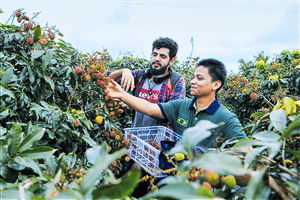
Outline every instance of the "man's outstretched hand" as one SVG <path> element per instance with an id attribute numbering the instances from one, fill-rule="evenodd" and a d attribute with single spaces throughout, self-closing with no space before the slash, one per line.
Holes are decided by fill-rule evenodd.
<path id="1" fill-rule="evenodd" d="M 105 91 L 106 95 L 112 98 L 122 99 L 121 98 L 122 96 L 125 92 L 119 84 L 117 83 L 112 79 L 111 78 L 110 82 L 107 87 L 104 91 Z"/>

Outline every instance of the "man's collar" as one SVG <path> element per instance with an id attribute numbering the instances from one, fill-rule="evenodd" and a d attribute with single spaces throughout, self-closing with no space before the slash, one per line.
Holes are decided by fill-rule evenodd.
<path id="1" fill-rule="evenodd" d="M 205 109 L 204 110 L 210 114 L 214 114 L 220 106 L 221 105 L 220 102 L 219 103 L 217 96 L 216 99 Z M 194 108 L 194 103 L 195 103 L 197 99 L 198 98 L 194 97 L 188 107 L 188 109 L 190 109 Z"/>

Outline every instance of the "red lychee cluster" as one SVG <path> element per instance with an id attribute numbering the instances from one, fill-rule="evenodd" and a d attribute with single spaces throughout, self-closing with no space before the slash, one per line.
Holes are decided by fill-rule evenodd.
<path id="1" fill-rule="evenodd" d="M 104 97 L 106 101 L 106 105 L 108 108 L 111 116 L 117 116 L 117 117 L 121 115 L 123 112 L 124 114 L 124 111 L 120 105 L 118 104 L 120 103 L 111 99 L 107 96 Z"/>

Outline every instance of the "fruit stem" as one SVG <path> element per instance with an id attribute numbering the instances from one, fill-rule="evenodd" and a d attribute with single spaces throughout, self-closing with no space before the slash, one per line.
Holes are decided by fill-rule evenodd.
<path id="1" fill-rule="evenodd" d="M 292 171 L 287 168 L 283 166 L 282 166 L 275 161 L 268 158 L 269 157 L 263 156 L 261 158 L 269 161 L 273 164 L 276 165 L 276 163 L 278 168 L 292 176 L 292 177 L 297 179 L 300 180 L 300 176 L 299 178 L 298 175 L 293 173 Z"/>
<path id="2" fill-rule="evenodd" d="M 5 24 L 7 24 L 11 18 L 11 17 L 15 16 L 16 12 L 20 10 L 17 10 L 13 12 L 13 13 L 9 18 Z M 13 20 L 12 21 L 13 23 Z"/>

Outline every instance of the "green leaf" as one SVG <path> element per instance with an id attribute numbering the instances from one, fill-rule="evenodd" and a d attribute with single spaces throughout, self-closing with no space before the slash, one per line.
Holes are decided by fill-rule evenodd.
<path id="1" fill-rule="evenodd" d="M 10 190 L 5 190 L 1 191 L 1 199 L 21 199 L 20 195 L 19 194 L 19 190 L 15 189 L 8 189 Z"/>
<path id="2" fill-rule="evenodd" d="M 249 117 L 252 118 L 258 116 L 263 116 L 265 114 L 261 112 L 256 112 L 254 113 Z"/>
<path id="3" fill-rule="evenodd" d="M 13 93 L 9 90 L 6 89 L 2 86 L 0 86 L 0 96 L 8 95 L 9 96 L 15 99 L 15 97 Z"/>
<path id="4" fill-rule="evenodd" d="M 262 192 L 263 187 L 262 180 L 263 176 L 265 173 L 266 169 L 264 169 L 260 171 L 255 171 L 251 173 L 251 177 L 249 183 L 247 187 L 246 194 L 245 192 L 246 199 L 261 199 L 260 196 L 262 195 L 263 191 Z"/>
<path id="5" fill-rule="evenodd" d="M 24 50 L 20 50 L 21 53 L 23 57 L 26 57 L 24 58 L 28 59 L 28 55 L 27 54 Z"/>
<path id="6" fill-rule="evenodd" d="M 5 127 L 4 129 L 1 125 L 0 128 L 0 137 L 4 135 L 7 131 Z"/>
<path id="7" fill-rule="evenodd" d="M 45 81 L 49 84 L 52 90 L 54 91 L 54 82 L 49 78 L 44 75 L 44 77 L 43 77 Z"/>
<path id="8" fill-rule="evenodd" d="M 69 153 L 67 157 L 66 156 L 66 160 L 68 168 L 73 168 L 74 164 L 75 166 L 76 160 L 76 154 L 74 153 Z"/>
<path id="9" fill-rule="evenodd" d="M 115 160 L 120 158 L 121 156 L 125 154 L 125 152 L 124 150 L 120 150 L 112 154 L 108 154 L 107 156 L 103 157 L 100 158 L 95 165 L 91 168 L 90 169 L 84 177 L 81 184 L 82 192 L 84 194 L 91 192 L 91 191 L 93 188 L 96 181 L 99 178 L 103 171 L 105 169 Z"/>
<path id="10" fill-rule="evenodd" d="M 3 165 L 7 162 L 8 158 L 7 153 L 5 149 L 3 144 L 0 142 L 0 154 L 1 164 Z"/>
<path id="11" fill-rule="evenodd" d="M 32 129 L 32 124 L 30 120 L 27 124 L 27 125 L 25 129 L 24 133 L 26 136 L 30 133 Z"/>
<path id="12" fill-rule="evenodd" d="M 15 161 L 20 164 L 26 167 L 30 168 L 35 172 L 38 174 L 39 174 L 40 177 L 43 177 L 43 174 L 38 165 L 31 159 L 24 159 L 20 157 L 16 158 L 15 157 Z"/>
<path id="13" fill-rule="evenodd" d="M 290 136 L 300 134 L 300 116 L 298 116 L 298 117 L 294 119 L 294 120 L 288 127 L 284 132 L 283 137 L 284 138 L 288 139 Z"/>
<path id="14" fill-rule="evenodd" d="M 33 37 L 34 41 L 35 42 L 39 41 L 40 37 L 42 34 L 42 30 L 40 26 L 41 25 L 37 25 L 36 27 L 35 25 L 34 35 L 34 39 Z"/>
<path id="15" fill-rule="evenodd" d="M 38 58 L 44 54 L 46 52 L 43 50 L 37 50 L 33 52 L 32 55 L 32 59 L 34 59 Z"/>
<path id="16" fill-rule="evenodd" d="M 18 149 L 21 142 L 22 129 L 20 125 L 21 124 L 14 123 L 11 128 L 8 137 L 8 153 L 10 157 L 12 157 L 16 154 L 17 150 Z"/>
<path id="17" fill-rule="evenodd" d="M 10 80 L 14 74 L 13 72 L 13 68 L 9 68 L 5 71 L 5 75 L 3 76 L 2 77 L 1 81 L 3 84 L 7 84 L 10 83 Z"/>
<path id="18" fill-rule="evenodd" d="M 5 107 L 5 108 L 0 109 L 0 120 L 5 119 L 10 113 L 9 114 L 9 109 Z"/>
<path id="19" fill-rule="evenodd" d="M 20 157 L 25 158 L 37 159 L 38 158 L 44 158 L 52 155 L 52 154 L 57 150 L 53 148 L 48 146 L 40 146 L 38 147 L 34 147 L 19 154 Z"/>
<path id="20" fill-rule="evenodd" d="M 221 175 L 225 175 L 232 174 L 232 175 L 249 173 L 248 170 L 244 169 L 242 162 L 238 157 L 226 154 L 221 154 L 210 152 L 212 153 L 207 153 L 197 158 L 192 162 L 190 166 L 200 167 L 206 170 L 213 172 L 215 172 Z"/>
<path id="21" fill-rule="evenodd" d="M 266 142 L 277 142 L 280 138 L 280 136 L 279 135 L 274 133 L 275 132 L 259 132 L 253 135 L 252 136 L 252 137 L 260 140 Z"/>
<path id="22" fill-rule="evenodd" d="M 294 157 L 298 157 L 296 158 L 300 159 L 300 151 L 288 149 L 286 149 L 286 152 L 288 152 L 294 155 L 296 156 Z"/>
<path id="23" fill-rule="evenodd" d="M 61 192 L 57 195 L 56 195 L 50 199 L 57 200 L 68 199 L 77 200 L 81 200 L 85 199 L 83 195 L 77 191 L 73 190 L 66 190 Z"/>
<path id="24" fill-rule="evenodd" d="M 266 143 L 261 141 L 246 139 L 244 139 L 239 141 L 231 148 L 237 148 L 250 146 L 259 145 L 265 145 Z"/>
<path id="25" fill-rule="evenodd" d="M 266 146 L 262 146 L 264 147 L 260 147 L 254 148 L 249 152 L 247 154 L 244 161 L 246 167 L 250 166 L 250 165 L 253 161 L 257 155 L 258 155 L 268 147 Z"/>
<path id="26" fill-rule="evenodd" d="M 20 152 L 22 152 L 29 149 L 35 142 L 40 140 L 44 134 L 45 130 L 45 128 L 42 128 L 38 127 L 36 128 L 24 139 L 20 145 L 19 149 L 17 150 Z"/>
<path id="27" fill-rule="evenodd" d="M 106 142 L 105 142 L 100 146 L 93 146 L 93 147 L 86 150 L 86 156 L 88 160 L 91 164 L 95 164 L 99 159 L 99 158 L 104 156 L 108 154 L 108 146 Z"/>
<path id="28" fill-rule="evenodd" d="M 112 185 L 105 185 L 93 191 L 92 195 L 94 200 L 95 199 L 99 199 L 106 198 L 112 199 L 116 198 L 125 198 L 125 197 L 130 195 L 135 187 L 137 185 L 141 175 L 140 168 L 138 164 L 135 164 L 131 171 L 130 171 L 121 179 L 119 183 Z"/>
<path id="29" fill-rule="evenodd" d="M 65 156 L 65 153 L 61 153 L 58 159 L 56 167 L 55 173 L 56 175 L 61 167 L 62 170 L 62 164 L 64 160 Z"/>
<path id="30" fill-rule="evenodd" d="M 31 103 L 31 106 L 30 111 L 34 111 L 36 115 L 37 121 L 39 118 L 40 115 L 41 117 L 42 111 L 45 111 L 45 109 L 39 105 L 35 103 Z"/>
<path id="31" fill-rule="evenodd" d="M 269 151 L 269 156 L 267 156 L 271 159 L 273 159 L 278 153 L 278 152 L 280 149 L 282 145 L 282 141 L 278 141 L 280 142 L 272 143 L 267 143 L 267 144 Z"/>
<path id="32" fill-rule="evenodd" d="M 32 84 L 35 80 L 35 78 L 33 72 L 34 71 L 32 71 L 30 66 L 28 66 L 29 79 Z"/>
<path id="33" fill-rule="evenodd" d="M 5 166 L 2 166 L 0 169 L 0 175 L 7 181 L 5 182 L 14 183 L 17 179 L 18 175 L 18 171 L 15 170 Z M 2 195 L 2 192 L 1 193 Z"/>
<path id="34" fill-rule="evenodd" d="M 56 168 L 56 164 L 55 160 L 53 156 L 50 156 L 46 158 L 46 163 L 52 173 L 52 175 L 57 174 L 55 172 Z"/>
<path id="35" fill-rule="evenodd" d="M 212 198 L 212 196 L 211 195 L 205 196 L 200 196 L 200 192 L 196 189 L 190 184 L 186 183 L 174 183 L 176 184 L 172 184 L 164 186 L 157 191 L 156 192 L 152 192 L 142 197 L 141 199 L 148 199 L 152 198 L 165 199 L 163 198 L 170 199 L 203 199 Z"/>
<path id="36" fill-rule="evenodd" d="M 81 138 L 91 146 L 94 146 L 98 144 L 94 141 L 94 140 L 89 137 L 91 136 L 83 135 Z"/>
<path id="37" fill-rule="evenodd" d="M 270 119 L 272 124 L 276 129 L 282 133 L 283 132 L 285 127 L 287 123 L 287 121 L 286 114 L 284 110 L 273 110 L 270 114 Z"/>
<path id="38" fill-rule="evenodd" d="M 53 49 L 49 49 L 45 52 L 47 53 L 42 57 L 43 66 L 46 67 L 47 67 L 47 66 L 50 62 L 51 61 L 54 54 L 54 50 Z"/>
<path id="39" fill-rule="evenodd" d="M 208 130 L 219 127 L 215 124 L 207 120 L 201 120 L 193 127 L 191 127 L 185 130 L 183 134 L 182 139 L 178 142 L 176 143 L 175 147 L 170 150 L 169 154 L 174 154 L 178 152 L 181 152 L 187 155 L 189 160 L 192 160 L 193 154 L 193 149 L 195 145 L 199 143 L 203 140 L 213 134 Z"/>

